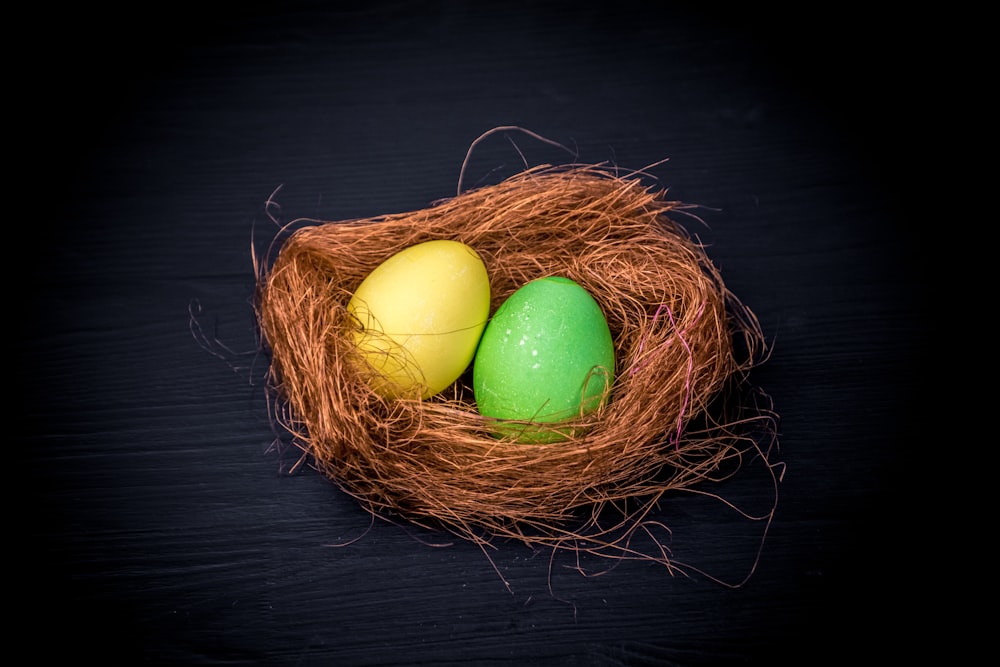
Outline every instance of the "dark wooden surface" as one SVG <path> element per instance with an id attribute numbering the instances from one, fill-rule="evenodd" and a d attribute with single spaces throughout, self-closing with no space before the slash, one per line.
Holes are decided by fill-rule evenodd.
<path id="1" fill-rule="evenodd" d="M 917 360 L 925 328 L 919 295 L 925 272 L 897 177 L 914 165 L 897 121 L 909 96 L 903 44 L 886 45 L 883 26 L 842 13 L 817 22 L 762 13 L 672 12 L 624 3 L 605 10 L 541 3 L 528 10 L 402 1 L 358 10 L 246 7 L 217 18 L 180 6 L 121 17 L 115 29 L 90 13 L 64 14 L 49 43 L 62 56 L 35 84 L 32 107 L 50 115 L 21 165 L 32 211 L 14 223 L 24 241 L 23 274 L 13 273 L 17 423 L 26 425 L 27 440 L 15 439 L 16 527 L 28 543 L 16 617 L 39 657 L 125 661 L 120 664 L 394 665 L 639 665 L 806 664 L 819 657 L 900 656 L 907 646 L 887 622 L 910 608 L 899 572 L 914 544 L 904 525 L 905 452 L 916 449 Z M 667 159 L 651 171 L 676 199 L 706 206 L 701 234 L 731 289 L 758 314 L 774 354 L 753 376 L 780 413 L 780 458 L 787 466 L 774 519 L 752 577 L 737 588 L 641 562 L 590 579 L 519 544 L 499 544 L 491 554 L 510 591 L 476 545 L 371 518 L 327 480 L 307 467 L 289 475 L 295 454 L 274 444 L 263 382 L 267 366 L 253 319 L 251 246 L 260 250 L 274 231 L 263 206 L 275 190 L 282 218 L 343 219 L 412 210 L 453 194 L 470 142 L 493 126 L 523 126 L 576 149 L 580 160 L 636 168 Z M 675 556 L 731 583 L 749 574 L 762 525 L 686 494 L 663 501 L 659 517 L 672 527 Z M 466 183 L 498 178 L 531 164 L 566 161 L 566 154 L 514 133 L 489 139 L 475 152 Z M 767 509 L 770 487 L 747 479 L 724 490 L 749 511 Z"/>

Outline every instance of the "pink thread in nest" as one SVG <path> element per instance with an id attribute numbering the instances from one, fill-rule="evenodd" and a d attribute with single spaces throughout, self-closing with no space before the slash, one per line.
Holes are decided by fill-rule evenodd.
<path id="1" fill-rule="evenodd" d="M 689 327 L 681 331 L 676 331 L 677 337 L 687 354 L 687 372 L 685 378 L 682 406 L 677 418 L 676 430 L 669 440 L 678 450 L 683 427 L 683 418 L 689 404 L 691 391 L 691 384 L 694 368 L 694 362 L 693 353 L 685 338 L 688 329 L 699 321 L 704 311 L 705 304 L 703 302 Z M 652 322 L 654 326 L 662 313 L 666 313 L 672 326 L 676 330 L 676 322 L 671 310 L 667 304 L 660 304 L 654 314 Z M 639 342 L 637 357 L 641 357 L 646 339 L 644 336 Z M 631 368 L 630 375 L 634 375 L 646 364 L 640 364 Z M 671 338 L 664 343 L 664 347 L 669 346 L 672 342 Z"/>

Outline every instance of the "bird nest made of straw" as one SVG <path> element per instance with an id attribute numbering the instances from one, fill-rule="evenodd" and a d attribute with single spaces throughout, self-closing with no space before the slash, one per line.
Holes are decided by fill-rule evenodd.
<path id="1" fill-rule="evenodd" d="M 534 544 L 558 545 L 587 534 L 598 549 L 618 545 L 623 556 L 629 552 L 627 533 L 665 492 L 730 476 L 748 449 L 747 423 L 770 415 L 735 415 L 723 407 L 732 387 L 745 383 L 748 370 L 764 358 L 766 345 L 755 315 L 730 292 L 700 243 L 670 216 L 691 208 L 665 198 L 665 191 L 644 185 L 638 175 L 595 165 L 534 167 L 494 185 L 473 189 L 412 212 L 341 221 L 314 221 L 289 232 L 268 262 L 258 262 L 257 316 L 271 359 L 270 380 L 278 419 L 318 469 L 376 514 L 395 516 L 477 540 L 506 535 Z M 492 312 L 517 289 L 532 279 L 559 273 L 586 288 L 603 309 L 614 341 L 617 371 L 605 406 L 580 420 L 583 427 L 562 441 L 536 445 L 496 437 L 476 407 L 469 371 L 445 391 L 429 399 L 386 399 L 370 389 L 352 359 L 351 319 L 346 307 L 355 289 L 381 262 L 411 245 L 434 239 L 455 239 L 477 250 L 488 270 Z M 625 510 L 615 527 L 626 529 L 617 544 L 600 518 L 603 510 L 634 501 L 636 510 Z"/>

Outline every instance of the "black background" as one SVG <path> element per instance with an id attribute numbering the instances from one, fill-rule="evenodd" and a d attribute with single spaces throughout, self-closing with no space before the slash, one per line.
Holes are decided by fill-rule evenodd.
<path id="1" fill-rule="evenodd" d="M 842 6 L 778 12 L 627 4 L 591 7 L 572 3 L 498 4 L 399 1 L 343 10 L 318 4 L 135 7 L 107 17 L 80 8 L 25 22 L 35 47 L 14 58 L 15 122 L 16 202 L 29 208 L 11 226 L 20 268 L 12 271 L 16 421 L 28 435 L 16 445 L 16 535 L 28 541 L 23 567 L 10 571 L 23 594 L 16 634 L 41 657 L 127 661 L 132 664 L 404 665 L 478 664 L 609 665 L 801 664 L 818 658 L 899 656 L 915 644 L 904 639 L 913 583 L 905 577 L 920 539 L 909 532 L 906 453 L 918 450 L 918 361 L 924 345 L 923 256 L 904 185 L 918 158 L 902 123 L 922 67 L 897 25 Z M 668 159 L 651 170 L 674 199 L 705 206 L 700 234 L 731 289 L 757 313 L 774 353 L 753 375 L 781 416 L 779 457 L 786 465 L 775 517 L 754 570 L 755 550 L 764 526 L 695 496 L 668 497 L 659 509 L 677 558 L 702 569 L 735 587 L 645 563 L 625 563 L 601 577 L 582 577 L 569 560 L 501 542 L 491 556 L 510 592 L 478 546 L 403 525 L 377 520 L 307 466 L 289 474 L 297 453 L 275 442 L 263 382 L 267 367 L 254 322 L 252 247 L 259 253 L 276 230 L 263 206 L 273 192 L 282 219 L 337 220 L 413 210 L 455 193 L 462 161 L 476 136 L 501 125 L 519 125 L 573 148 L 579 161 L 638 168 Z M 486 139 L 473 154 L 465 185 L 499 180 L 530 164 L 567 161 L 568 155 L 516 132 Z M 772 488 L 750 472 L 721 491 L 751 512 L 767 510 Z"/>

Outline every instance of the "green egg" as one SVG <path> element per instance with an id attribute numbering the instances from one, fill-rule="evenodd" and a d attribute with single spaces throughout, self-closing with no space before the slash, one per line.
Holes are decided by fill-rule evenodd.
<path id="1" fill-rule="evenodd" d="M 482 415 L 496 419 L 495 435 L 524 442 L 547 443 L 566 439 L 570 429 L 558 429 L 558 423 L 594 412 L 606 399 L 615 374 L 614 344 L 607 320 L 599 304 L 587 290 L 570 278 L 550 275 L 525 284 L 504 301 L 493 316 L 482 334 L 473 364 L 473 387 L 478 410 Z"/>

